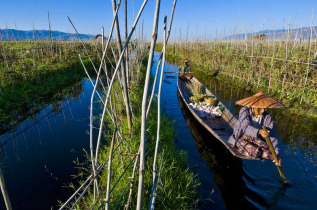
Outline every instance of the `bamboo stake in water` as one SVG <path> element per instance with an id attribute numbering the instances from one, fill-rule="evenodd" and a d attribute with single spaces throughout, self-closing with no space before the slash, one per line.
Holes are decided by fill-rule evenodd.
<path id="1" fill-rule="evenodd" d="M 0 169 L 0 185 L 2 193 L 4 200 L 7 210 L 11 210 L 12 209 L 10 201 L 7 190 L 6 189 L 4 178 L 2 173 L 1 166 Z"/>
<path id="2" fill-rule="evenodd" d="M 159 14 L 160 6 L 160 0 L 156 0 L 156 5 L 155 9 L 153 27 L 151 44 L 149 54 L 148 62 L 145 81 L 144 85 L 144 89 L 142 103 L 142 109 L 141 126 L 140 153 L 140 158 L 139 179 L 138 191 L 137 202 L 137 210 L 141 210 L 142 206 L 143 186 L 144 180 L 145 158 L 145 147 L 146 125 L 146 114 L 148 90 L 149 86 L 150 78 L 150 73 L 153 61 L 153 56 L 156 43 L 158 27 Z"/>

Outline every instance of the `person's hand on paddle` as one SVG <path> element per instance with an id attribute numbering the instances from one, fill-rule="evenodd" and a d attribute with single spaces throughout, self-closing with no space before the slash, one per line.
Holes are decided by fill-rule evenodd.
<path id="1" fill-rule="evenodd" d="M 274 159 L 273 161 L 277 167 L 278 166 L 281 167 L 281 158 L 278 157 L 278 162 L 274 162 L 276 161 Z"/>
<path id="2" fill-rule="evenodd" d="M 270 137 L 269 136 L 270 131 L 261 129 L 260 131 L 259 129 L 259 134 L 264 138 Z"/>

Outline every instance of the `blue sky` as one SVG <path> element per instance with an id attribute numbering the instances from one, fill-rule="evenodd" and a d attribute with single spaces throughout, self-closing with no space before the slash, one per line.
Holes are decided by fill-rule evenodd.
<path id="1" fill-rule="evenodd" d="M 237 33 L 244 33 L 245 29 L 249 32 L 255 32 L 263 29 L 279 29 L 283 28 L 283 22 L 285 29 L 290 22 L 292 28 L 298 27 L 309 26 L 312 15 L 312 9 L 317 6 L 317 0 L 304 0 L 300 1 L 288 0 L 239 0 L 216 1 L 206 0 L 178 0 L 175 15 L 173 27 L 171 35 L 171 39 L 186 38 L 187 29 L 189 24 L 189 39 L 194 39 L 197 30 L 197 38 L 204 39 L 206 34 L 207 39 L 215 37 L 217 31 L 218 37 L 232 33 L 237 26 Z M 32 30 L 33 21 L 36 29 L 48 29 L 47 16 L 47 11 L 49 11 L 52 25 L 52 30 L 58 30 L 66 32 L 74 32 L 67 19 L 67 15 L 71 18 L 80 33 L 98 34 L 101 30 L 101 26 L 105 26 L 105 34 L 107 34 L 113 17 L 110 0 L 36 0 L 21 0 L 15 1 L 5 0 L 0 0 L 0 28 L 4 30 L 7 22 L 8 28 L 17 28 L 21 30 Z M 144 20 L 144 32 L 147 38 L 151 36 L 155 0 L 149 0 L 141 17 L 139 27 Z M 160 25 L 160 30 L 162 27 L 162 22 L 164 15 L 170 16 L 171 8 L 173 0 L 161 0 Z M 132 2 L 134 2 L 135 16 L 143 1 L 139 0 L 128 0 L 128 8 L 129 18 L 128 25 L 130 29 L 133 20 L 132 7 Z M 120 25 L 123 26 L 123 7 L 120 8 Z M 317 12 L 315 12 L 314 25 L 317 25 Z M 162 37 L 161 29 L 158 37 Z"/>

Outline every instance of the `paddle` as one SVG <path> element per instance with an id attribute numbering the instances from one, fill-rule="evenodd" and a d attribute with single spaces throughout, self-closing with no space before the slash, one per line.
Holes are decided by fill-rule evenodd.
<path id="1" fill-rule="evenodd" d="M 274 149 L 273 145 L 272 144 L 269 136 L 265 138 L 271 152 L 275 161 L 275 163 L 279 163 L 277 162 L 279 161 Z M 289 183 L 287 181 L 281 168 L 281 166 L 277 166 L 279 173 L 283 181 L 284 186 L 285 185 L 289 185 Z M 264 126 L 261 128 L 265 131 L 267 131 L 266 127 Z"/>

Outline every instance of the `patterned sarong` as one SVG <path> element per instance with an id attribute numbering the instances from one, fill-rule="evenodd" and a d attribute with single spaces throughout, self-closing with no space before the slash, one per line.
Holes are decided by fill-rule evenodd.
<path id="1" fill-rule="evenodd" d="M 267 159 L 273 160 L 273 157 L 266 142 L 263 140 L 250 137 L 245 134 L 242 137 L 237 140 L 236 145 L 237 148 L 240 153 L 245 156 L 252 157 Z"/>

